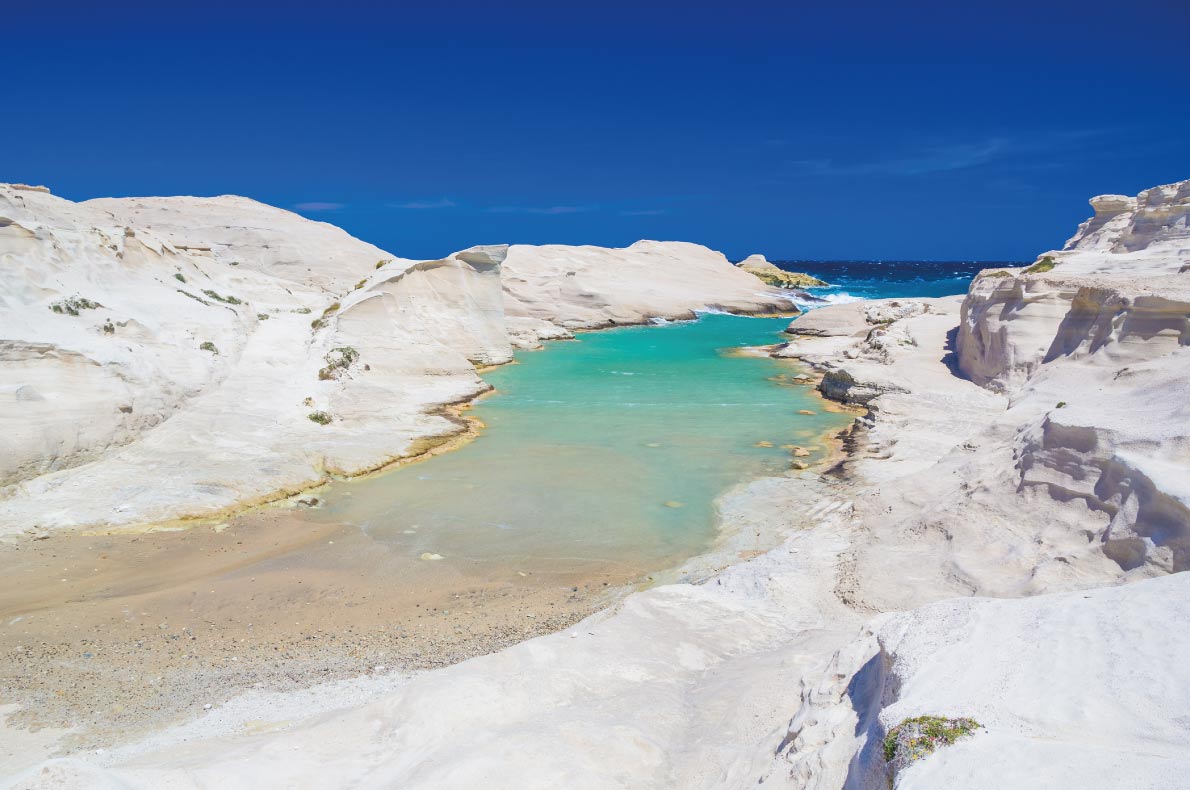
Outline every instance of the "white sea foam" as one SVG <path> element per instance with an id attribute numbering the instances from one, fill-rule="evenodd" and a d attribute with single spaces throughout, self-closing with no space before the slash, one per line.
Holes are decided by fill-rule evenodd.
<path id="1" fill-rule="evenodd" d="M 808 310 L 835 304 L 842 304 L 860 301 L 864 301 L 865 297 L 856 296 L 844 291 L 841 292 L 816 295 L 814 300 L 798 299 L 793 300 L 798 307 L 803 310 Z"/>

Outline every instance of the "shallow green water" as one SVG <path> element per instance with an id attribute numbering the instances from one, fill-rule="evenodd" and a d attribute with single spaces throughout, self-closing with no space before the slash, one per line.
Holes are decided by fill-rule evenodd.
<path id="1" fill-rule="evenodd" d="M 824 430 L 846 424 L 844 415 L 826 412 L 809 388 L 773 382 L 770 377 L 797 374 L 793 365 L 766 357 L 730 355 L 730 348 L 775 343 L 788 320 L 709 315 L 696 322 L 617 329 L 581 335 L 579 341 L 551 343 L 545 350 L 518 354 L 517 363 L 484 374 L 498 391 L 478 404 L 473 413 L 488 426 L 477 439 L 458 450 L 368 479 L 335 484 L 323 495 L 327 505 L 318 516 L 356 525 L 394 550 L 443 555 L 445 564 L 546 568 L 557 566 L 661 569 L 705 550 L 715 536 L 715 498 L 740 481 L 790 469 L 792 443 L 811 447 Z M 798 415 L 798 409 L 813 409 L 817 415 Z"/>

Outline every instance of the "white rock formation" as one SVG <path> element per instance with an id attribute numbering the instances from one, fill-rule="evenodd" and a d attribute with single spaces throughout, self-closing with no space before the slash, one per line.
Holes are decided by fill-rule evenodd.
<path id="1" fill-rule="evenodd" d="M 304 785 L 371 787 L 684 787 L 887 788 L 880 737 L 904 718 L 926 713 L 977 718 L 983 730 L 913 765 L 895 779 L 901 788 L 1163 788 L 1178 785 L 1190 766 L 1186 619 L 1190 577 L 1168 574 L 1184 561 L 1190 441 L 1186 440 L 1186 345 L 1175 305 L 1150 322 L 1142 298 L 1181 303 L 1173 260 L 1186 254 L 1184 200 L 1189 182 L 1144 193 L 1136 206 L 1117 198 L 1096 201 L 1097 215 L 1047 271 L 984 274 L 965 299 L 903 300 L 822 308 L 796 321 L 784 355 L 801 358 L 825 374 L 825 391 L 869 410 L 845 439 L 850 455 L 833 476 L 801 475 L 757 481 L 721 503 L 729 526 L 746 535 L 760 523 L 785 525 L 790 534 L 779 547 L 698 584 L 671 584 L 631 596 L 621 607 L 563 632 L 427 674 L 364 707 L 332 712 L 326 701 L 299 725 L 279 720 L 266 699 L 244 702 L 239 719 L 210 717 L 113 752 L 46 762 L 17 779 L 18 787 L 229 787 Z M 1078 325 L 1110 303 L 1121 309 L 1100 331 L 1079 331 Z M 1082 288 L 1111 292 L 1086 311 Z"/>
<path id="2" fill-rule="evenodd" d="M 642 242 L 627 249 L 513 247 L 508 283 L 500 280 L 506 247 L 478 247 L 427 263 L 400 259 L 327 224 L 239 197 L 103 199 L 74 204 L 42 189 L 0 184 L 0 480 L 0 535 L 38 527 L 122 525 L 211 513 L 301 490 L 336 474 L 353 474 L 381 466 L 461 430 L 439 407 L 473 397 L 487 388 L 474 367 L 509 361 L 513 343 L 527 348 L 580 327 L 643 321 L 652 316 L 682 317 L 707 307 L 749 312 L 790 309 L 789 302 L 733 267 L 723 256 L 696 245 Z"/>
<path id="3" fill-rule="evenodd" d="M 695 309 L 753 313 L 761 311 L 790 312 L 790 300 L 734 267 L 722 254 L 692 243 L 640 241 L 626 248 L 512 245 L 503 268 L 506 313 L 513 330 L 527 325 L 540 332 L 542 326 L 555 325 L 557 332 L 646 322 L 651 317 L 693 318 Z"/>

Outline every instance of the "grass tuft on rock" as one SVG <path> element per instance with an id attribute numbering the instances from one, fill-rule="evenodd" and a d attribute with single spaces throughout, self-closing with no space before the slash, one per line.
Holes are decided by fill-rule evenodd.
<path id="1" fill-rule="evenodd" d="M 359 353 L 354 347 L 346 346 L 333 348 L 324 357 L 328 364 L 319 371 L 319 380 L 337 380 L 343 372 L 349 369 L 359 358 Z"/>
<path id="2" fill-rule="evenodd" d="M 924 715 L 902 721 L 888 732 L 883 742 L 883 756 L 893 776 L 913 763 L 928 756 L 941 747 L 951 745 L 961 738 L 970 735 L 982 726 L 971 718 L 949 718 L 931 715 Z"/>
<path id="3" fill-rule="evenodd" d="M 323 426 L 329 424 L 333 419 L 330 414 L 324 411 L 314 411 L 307 415 L 309 420 Z"/>
<path id="4" fill-rule="evenodd" d="M 242 304 L 242 301 L 234 296 L 223 296 L 209 289 L 204 289 L 203 293 L 212 299 L 225 304 L 236 305 Z"/>
<path id="5" fill-rule="evenodd" d="M 326 326 L 329 316 L 341 308 L 340 302 L 334 302 L 324 310 L 321 316 L 311 322 L 311 327 L 316 331 Z"/>
<path id="6" fill-rule="evenodd" d="M 202 350 L 210 352 L 216 355 L 219 355 L 219 352 L 217 348 L 211 341 L 205 341 L 198 347 Z"/>
<path id="7" fill-rule="evenodd" d="M 179 272 L 173 275 L 179 282 L 186 283 L 185 277 Z"/>
<path id="8" fill-rule="evenodd" d="M 392 262 L 392 259 L 384 259 L 379 261 L 375 265 L 374 269 L 379 269 L 388 264 Z"/>

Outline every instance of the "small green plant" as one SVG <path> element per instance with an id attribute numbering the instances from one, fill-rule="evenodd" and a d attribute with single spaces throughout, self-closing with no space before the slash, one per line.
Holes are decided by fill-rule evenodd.
<path id="1" fill-rule="evenodd" d="M 384 259 L 379 261 L 375 265 L 374 269 L 379 269 L 388 264 L 392 262 L 392 259 Z"/>
<path id="2" fill-rule="evenodd" d="M 1067 402 L 1063 401 L 1059 401 L 1056 405 L 1056 408 L 1060 408 L 1058 409 L 1064 408 L 1067 406 Z"/>
<path id="3" fill-rule="evenodd" d="M 320 425 L 326 425 L 333 421 L 331 415 L 324 411 L 314 411 L 307 415 L 309 420 Z"/>
<path id="4" fill-rule="evenodd" d="M 997 270 L 984 273 L 981 275 L 982 277 L 997 278 L 1011 277 L 1012 276 L 1009 272 L 1002 270 Z"/>
<path id="5" fill-rule="evenodd" d="M 179 282 L 186 283 L 186 280 L 183 275 L 179 272 L 173 275 L 175 279 L 177 279 Z"/>
<path id="6" fill-rule="evenodd" d="M 342 372 L 350 368 L 359 358 L 359 353 L 354 347 L 335 347 L 324 356 L 328 364 L 319 371 L 319 380 L 337 380 Z"/>
<path id="7" fill-rule="evenodd" d="M 260 321 L 264 321 L 269 319 L 271 317 L 266 313 L 258 313 L 256 317 Z"/>
<path id="8" fill-rule="evenodd" d="M 353 290 L 358 290 L 364 287 L 367 282 L 367 278 L 361 280 L 354 286 Z"/>
<path id="9" fill-rule="evenodd" d="M 214 300 L 225 304 L 236 305 L 242 304 L 242 301 L 234 296 L 223 296 L 209 289 L 204 289 L 202 293 Z"/>
<path id="10" fill-rule="evenodd" d="M 62 314 L 74 316 L 78 316 L 81 310 L 96 309 L 102 307 L 101 304 L 85 298 L 77 296 L 73 296 L 53 303 L 49 305 L 49 309 L 56 314 Z"/>
<path id="11" fill-rule="evenodd" d="M 888 732 L 883 742 L 883 756 L 893 775 L 911 764 L 931 754 L 938 748 L 955 743 L 958 739 L 969 735 L 982 726 L 971 718 L 949 718 L 927 715 L 904 720 Z"/>
<path id="12" fill-rule="evenodd" d="M 102 327 L 103 334 L 115 334 L 115 327 L 109 319 L 105 323 Z"/>
<path id="13" fill-rule="evenodd" d="M 1055 267 L 1056 263 L 1054 259 L 1050 256 L 1044 256 L 1037 262 L 1025 270 L 1026 274 L 1042 273 L 1050 271 Z"/>
<path id="14" fill-rule="evenodd" d="M 310 308 L 306 307 L 297 308 L 290 311 L 297 314 L 309 314 L 312 312 Z"/>
<path id="15" fill-rule="evenodd" d="M 217 348 L 211 341 L 205 341 L 198 347 L 202 350 L 210 352 L 216 355 L 219 355 L 219 352 Z"/>
<path id="16" fill-rule="evenodd" d="M 211 303 L 194 294 L 193 294 L 181 289 L 176 289 L 177 292 L 206 306 L 211 306 Z"/>

